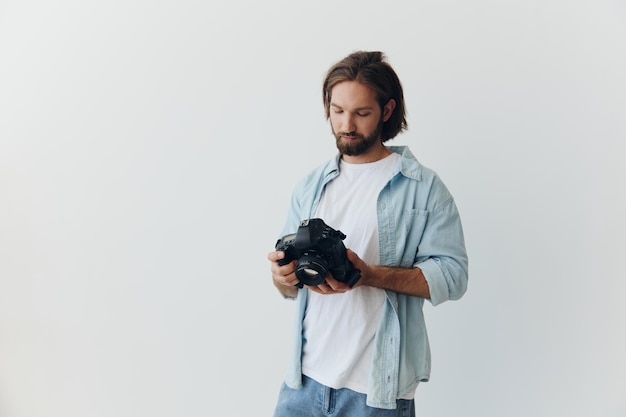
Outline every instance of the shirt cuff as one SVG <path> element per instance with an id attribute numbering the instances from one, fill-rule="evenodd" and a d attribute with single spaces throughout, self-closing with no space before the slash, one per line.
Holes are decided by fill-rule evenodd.
<path id="1" fill-rule="evenodd" d="M 449 293 L 448 288 L 444 274 L 435 260 L 431 258 L 417 264 L 415 266 L 421 269 L 429 286 L 430 296 L 429 300 L 433 306 L 437 305 L 448 300 L 449 298 Z"/>

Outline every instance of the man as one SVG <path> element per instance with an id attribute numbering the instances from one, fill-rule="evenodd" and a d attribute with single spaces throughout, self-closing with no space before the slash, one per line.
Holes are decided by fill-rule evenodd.
<path id="1" fill-rule="evenodd" d="M 353 287 L 328 274 L 325 281 L 318 285 L 295 286 L 300 282 L 293 272 L 298 260 L 280 266 L 285 253 L 276 250 L 268 254 L 274 284 L 284 297 L 297 300 L 297 312 L 294 351 L 286 380 L 280 392 L 274 417 L 318 416 L 414 416 L 414 394 L 419 382 L 428 381 L 430 374 L 430 351 L 422 308 L 425 299 L 436 305 L 444 301 L 459 299 L 465 292 L 468 278 L 467 259 L 460 217 L 451 194 L 437 175 L 417 161 L 407 147 L 387 147 L 384 143 L 407 128 L 403 91 L 398 77 L 381 52 L 354 52 L 330 68 L 323 84 L 323 101 L 339 152 L 336 158 L 322 165 L 299 182 L 293 192 L 290 208 L 282 236 L 296 232 L 302 219 L 321 218 L 329 226 L 345 234 L 346 257 L 362 275 Z"/>

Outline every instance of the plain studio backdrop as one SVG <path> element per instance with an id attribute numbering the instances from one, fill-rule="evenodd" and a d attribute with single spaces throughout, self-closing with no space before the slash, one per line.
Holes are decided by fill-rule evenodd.
<path id="1" fill-rule="evenodd" d="M 347 54 L 359 49 L 385 51 L 404 84 L 410 130 L 390 143 L 409 145 L 422 163 L 436 170 L 454 195 L 462 217 L 470 259 L 470 285 L 463 300 L 425 308 L 433 352 L 432 380 L 417 388 L 417 416 L 546 417 L 626 417 L 625 189 L 626 175 L 626 4 L 617 0 L 315 2 L 77 1 L 0 1 L 0 417 L 271 416 L 289 354 L 293 304 L 280 298 L 272 286 L 266 256 L 279 236 L 293 185 L 301 176 L 336 152 L 321 101 L 321 82 L 328 67 Z"/>

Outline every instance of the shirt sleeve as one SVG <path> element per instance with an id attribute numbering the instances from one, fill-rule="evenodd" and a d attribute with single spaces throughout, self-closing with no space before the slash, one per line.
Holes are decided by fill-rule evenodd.
<path id="1" fill-rule="evenodd" d="M 460 216 L 454 201 L 451 197 L 430 211 L 424 234 L 421 240 L 414 266 L 419 267 L 422 271 L 428 283 L 430 291 L 430 301 L 433 306 L 448 300 L 456 300 L 462 297 L 467 288 L 468 278 L 468 262 Z"/>

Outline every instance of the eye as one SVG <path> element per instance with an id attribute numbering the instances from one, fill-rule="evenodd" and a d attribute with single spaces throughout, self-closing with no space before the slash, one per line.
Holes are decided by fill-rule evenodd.
<path id="1" fill-rule="evenodd" d="M 362 117 L 366 117 L 370 115 L 372 113 L 370 112 L 356 112 L 357 116 Z"/>

